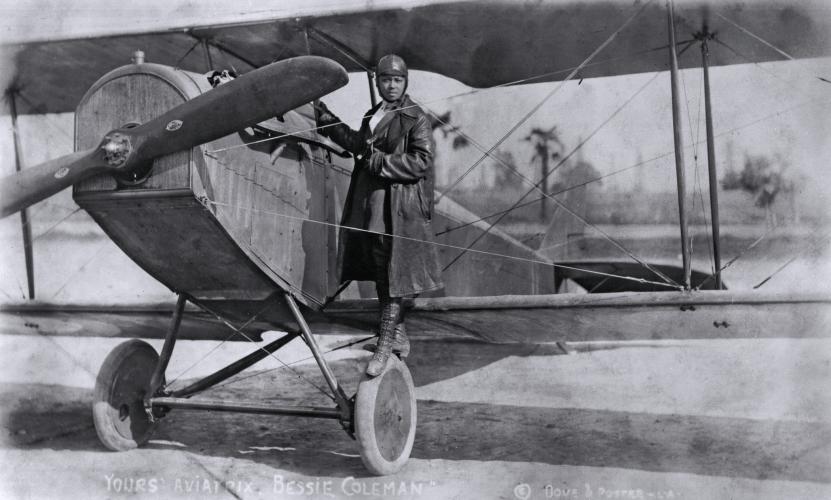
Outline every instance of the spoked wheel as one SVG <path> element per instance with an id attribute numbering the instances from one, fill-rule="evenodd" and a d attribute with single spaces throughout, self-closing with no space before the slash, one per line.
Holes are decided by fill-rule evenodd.
<path id="1" fill-rule="evenodd" d="M 154 348 L 144 341 L 138 340 L 130 340 L 119 345 L 107 356 L 97 376 L 93 405 L 93 416 L 96 432 L 102 443 L 110 450 L 121 451 L 135 448 L 147 442 L 154 426 L 145 410 L 143 401 L 149 388 L 150 380 L 159 358 Z"/>
<path id="2" fill-rule="evenodd" d="M 377 475 L 388 475 L 399 471 L 406 463 L 409 458 L 414 440 L 417 421 L 415 391 L 411 375 L 406 365 L 393 355 L 389 359 L 386 369 L 379 376 L 371 378 L 365 375 L 359 384 L 355 404 L 355 429 L 363 463 L 370 472 Z"/>

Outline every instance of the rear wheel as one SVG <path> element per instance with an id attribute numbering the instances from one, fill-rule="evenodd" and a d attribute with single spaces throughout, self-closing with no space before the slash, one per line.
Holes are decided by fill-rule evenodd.
<path id="1" fill-rule="evenodd" d="M 355 404 L 355 429 L 363 463 L 370 472 L 377 475 L 386 475 L 398 472 L 408 461 L 414 441 L 417 416 L 414 386 L 411 375 L 406 365 L 395 356 L 390 356 L 385 369 L 380 375 L 371 378 L 365 375 L 359 384 Z"/>
<path id="2" fill-rule="evenodd" d="M 150 380 L 159 358 L 154 348 L 144 341 L 138 340 L 130 340 L 119 345 L 107 356 L 97 376 L 93 405 L 93 416 L 96 432 L 101 442 L 110 450 L 121 451 L 136 448 L 147 442 L 154 426 L 144 408 L 144 399 L 149 389 Z"/>

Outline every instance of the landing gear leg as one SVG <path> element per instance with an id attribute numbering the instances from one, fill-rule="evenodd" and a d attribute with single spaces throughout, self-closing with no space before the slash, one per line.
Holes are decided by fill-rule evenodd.
<path id="1" fill-rule="evenodd" d="M 108 355 L 97 375 L 93 403 L 93 418 L 97 435 L 106 448 L 115 451 L 121 451 L 136 448 L 148 441 L 155 425 L 155 419 L 147 402 L 161 390 L 165 382 L 165 372 L 174 347 L 186 300 L 185 296 L 180 294 L 165 340 L 161 355 L 157 354 L 154 348 L 146 342 L 135 339 L 120 344 Z"/>
<path id="2" fill-rule="evenodd" d="M 311 350 L 334 396 L 340 410 L 345 413 L 340 422 L 349 431 L 353 430 L 359 445 L 363 463 L 373 475 L 386 475 L 396 473 L 407 463 L 412 449 L 416 428 L 416 403 L 414 385 L 408 367 L 396 356 L 391 356 L 382 372 L 373 378 L 364 375 L 358 386 L 358 391 L 353 400 L 349 400 L 335 379 L 293 297 L 286 293 L 286 300 L 302 332 L 304 339 Z"/>

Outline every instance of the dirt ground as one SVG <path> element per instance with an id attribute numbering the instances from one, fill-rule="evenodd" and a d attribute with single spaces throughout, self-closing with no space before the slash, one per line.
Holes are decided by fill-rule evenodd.
<path id="1" fill-rule="evenodd" d="M 410 366 L 418 390 L 418 429 L 412 457 L 404 470 L 395 476 L 376 478 L 366 474 L 354 443 L 335 421 L 175 410 L 162 420 L 147 447 L 122 453 L 105 452 L 93 429 L 90 406 L 95 371 L 118 339 L 51 339 L 20 336 L 0 339 L 5 354 L 0 398 L 3 410 L 1 498 L 392 498 L 831 498 L 831 395 L 826 387 L 831 377 L 831 340 L 708 341 L 571 344 L 571 355 L 552 345 L 495 345 L 468 341 L 426 339 L 416 340 Z M 205 393 L 206 397 L 326 405 L 328 400 L 306 381 L 324 384 L 315 365 L 303 362 L 288 370 L 268 359 L 255 375 Z M 181 342 L 167 374 L 170 380 L 185 371 L 177 383 L 208 373 L 252 348 L 246 345 L 226 344 L 215 352 L 211 342 Z M 332 354 L 334 371 L 352 393 L 367 355 L 357 347 Z M 290 363 L 308 356 L 303 347 L 291 344 L 280 359 Z M 321 339 L 327 349 L 347 339 L 329 337 Z"/>

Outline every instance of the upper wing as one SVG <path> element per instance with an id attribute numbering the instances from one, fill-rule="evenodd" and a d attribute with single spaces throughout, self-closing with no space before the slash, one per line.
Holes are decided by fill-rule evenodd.
<path id="1" fill-rule="evenodd" d="M 211 45 L 210 60 L 214 66 L 234 66 L 241 70 L 289 57 L 311 53 L 335 59 L 350 71 L 363 71 L 385 53 L 399 53 L 412 68 L 439 73 L 474 87 L 487 87 L 535 77 L 535 81 L 561 80 L 622 26 L 625 19 L 644 9 L 578 76 L 595 77 L 661 70 L 667 67 L 667 15 L 664 1 L 599 0 L 485 1 L 383 1 L 275 0 L 257 3 L 257 9 L 244 11 L 230 2 L 211 0 L 206 2 L 156 1 L 111 9 L 69 5 L 50 16 L 36 15 L 37 0 L 26 3 L 29 8 L 5 7 L 6 25 L 0 43 L 0 63 L 13 69 L 2 72 L 19 93 L 18 113 L 70 112 L 93 82 L 103 73 L 129 62 L 132 52 L 143 49 L 149 61 L 201 72 L 209 70 L 204 43 Z M 714 50 L 710 64 L 721 65 L 786 59 L 784 53 L 795 58 L 827 56 L 831 51 L 831 4 L 823 0 L 758 0 L 737 2 L 720 0 L 676 0 L 679 41 L 689 40 L 705 27 L 733 50 Z M 685 57 L 680 60 L 681 67 L 698 66 L 698 57 Z M 41 23 L 44 18 L 53 20 L 54 27 Z"/>

